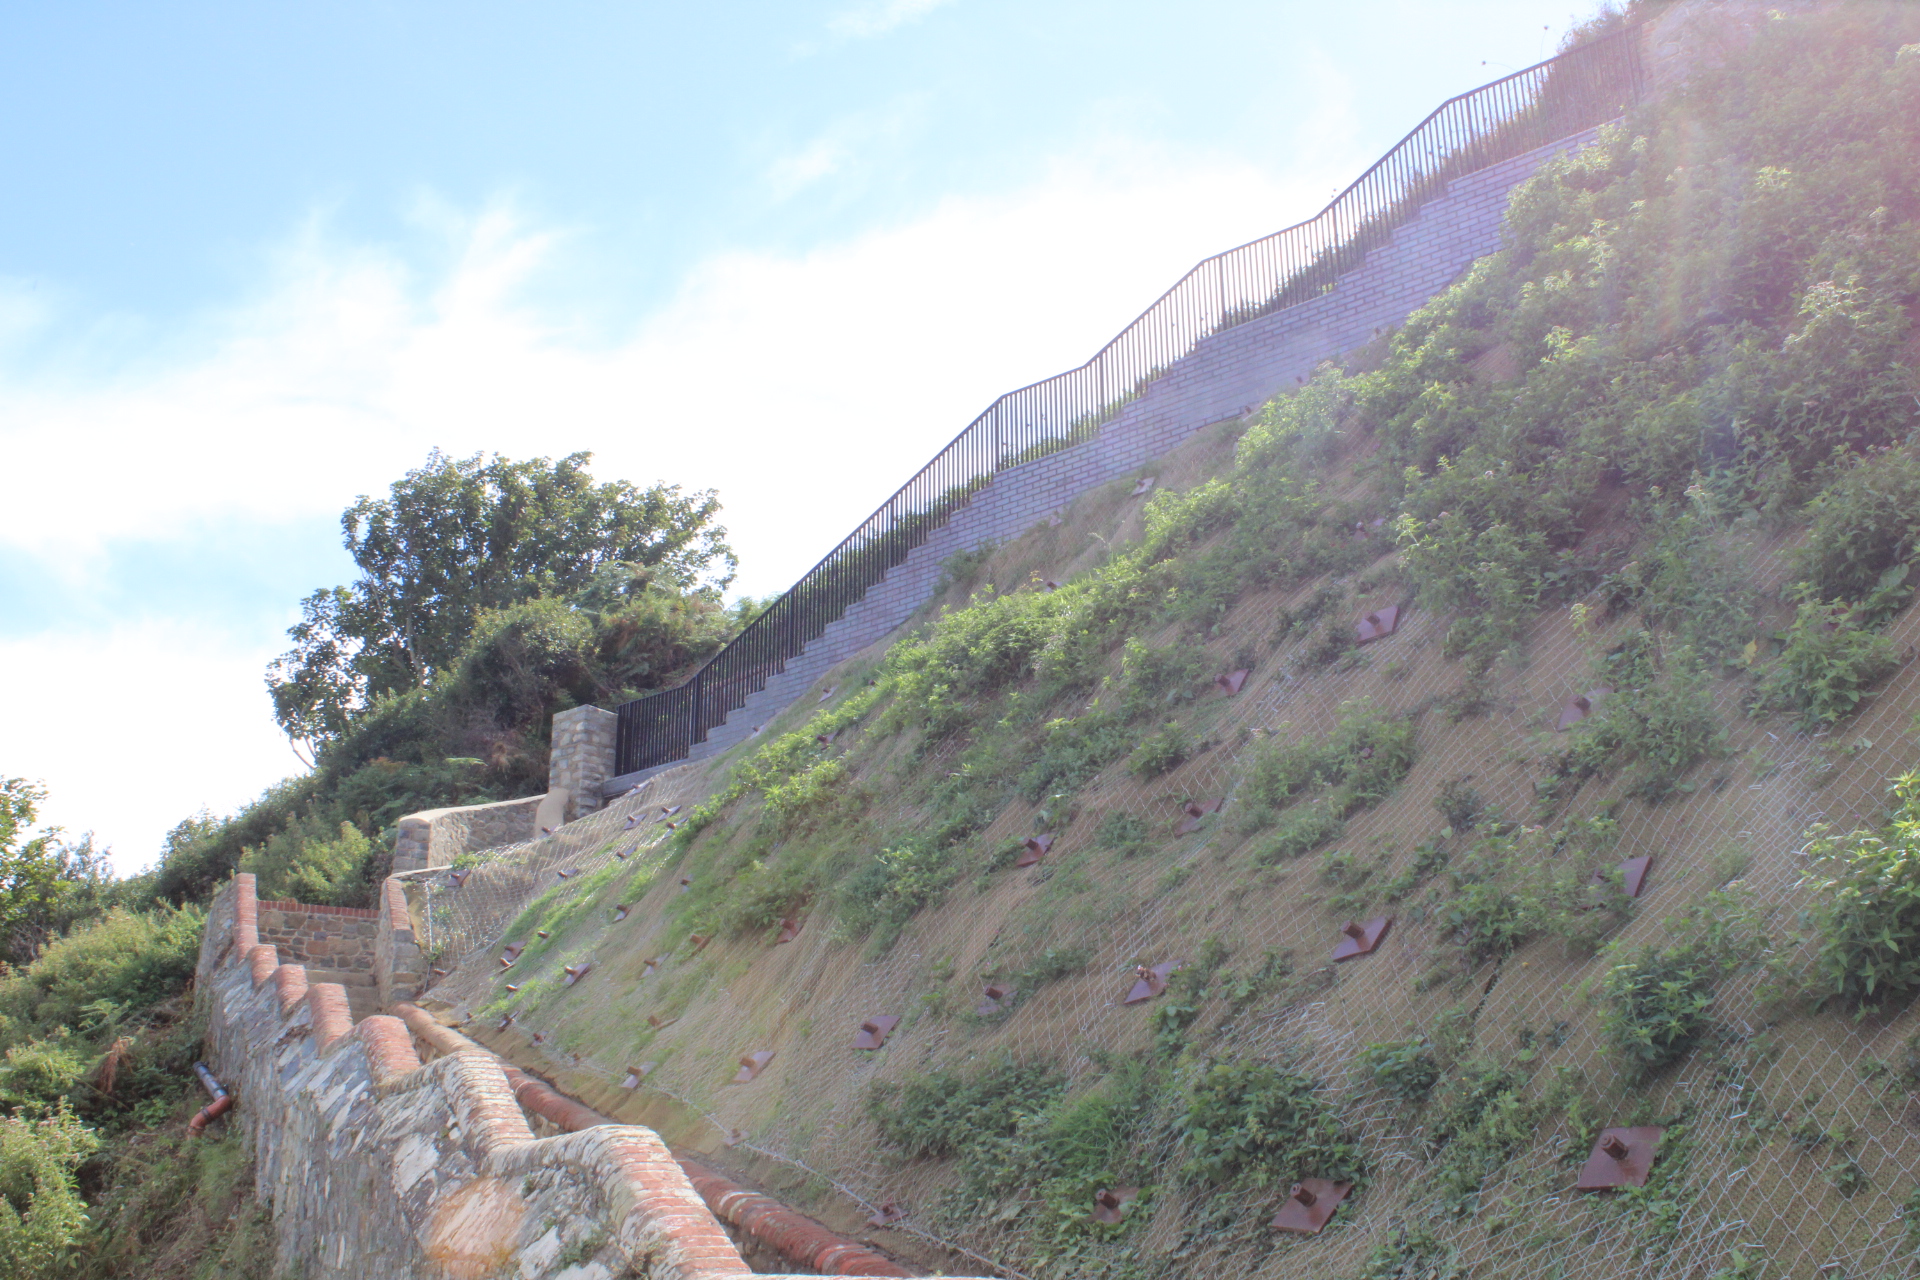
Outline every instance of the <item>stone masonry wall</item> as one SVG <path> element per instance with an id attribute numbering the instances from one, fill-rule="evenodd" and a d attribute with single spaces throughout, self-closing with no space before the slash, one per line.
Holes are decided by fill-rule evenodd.
<path id="1" fill-rule="evenodd" d="M 1200 429 L 1258 406 L 1326 361 L 1363 346 L 1380 332 L 1393 327 L 1452 283 L 1476 260 L 1499 249 L 1503 217 L 1511 191 L 1550 158 L 1586 145 L 1598 131 L 1589 131 L 1454 180 L 1323 296 L 1210 336 L 1153 382 L 1092 440 L 1002 472 L 777 675 L 690 752 L 690 759 L 707 758 L 734 746 L 808 690 L 827 670 L 893 631 L 931 596 L 949 556 L 1018 536 L 1080 494 L 1135 473 Z M 616 795 L 666 765 L 609 779 L 603 791 Z"/>
<path id="2" fill-rule="evenodd" d="M 508 1280 L 718 1279 L 752 1274 L 656 1133 L 642 1127 L 603 1125 L 553 1138 L 535 1139 L 497 1061 L 484 1052 L 460 1052 L 422 1066 L 405 1023 L 385 1015 L 353 1022 L 342 986 L 311 982 L 302 965 L 280 963 L 277 947 L 261 942 L 261 920 L 278 909 L 255 901 L 253 876 L 240 874 L 215 896 L 203 941 L 195 991 L 207 1018 L 210 1064 L 236 1101 L 228 1122 L 246 1126 L 256 1151 L 256 1192 L 272 1211 L 276 1232 L 275 1274 L 299 1274 L 310 1280 Z"/>
<path id="3" fill-rule="evenodd" d="M 364 1016 L 378 1008 L 375 973 L 377 933 L 375 910 L 311 905 L 288 901 L 260 901 L 258 906 L 257 925 L 260 943 L 273 946 L 289 962 L 303 966 L 312 982 L 338 984 L 345 988 L 354 1016 Z"/>
<path id="4" fill-rule="evenodd" d="M 537 835 L 541 808 L 547 804 L 547 796 L 534 796 L 509 801 L 424 811 L 400 818 L 391 869 L 397 873 L 448 865 L 462 853 L 525 842 Z"/>
<path id="5" fill-rule="evenodd" d="M 380 1009 L 389 1009 L 395 1002 L 412 1000 L 426 987 L 430 961 L 419 944 L 400 882 L 390 877 L 383 881 L 374 955 L 374 977 L 377 1001 Z"/>

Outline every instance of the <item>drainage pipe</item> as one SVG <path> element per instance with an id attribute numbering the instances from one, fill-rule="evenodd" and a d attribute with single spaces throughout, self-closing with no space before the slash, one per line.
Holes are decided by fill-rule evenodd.
<path id="1" fill-rule="evenodd" d="M 212 1099 L 211 1103 L 200 1111 L 189 1121 L 188 1132 L 190 1136 L 197 1136 L 203 1133 L 208 1123 L 231 1108 L 233 1100 L 203 1063 L 196 1061 L 193 1065 L 193 1069 Z"/>

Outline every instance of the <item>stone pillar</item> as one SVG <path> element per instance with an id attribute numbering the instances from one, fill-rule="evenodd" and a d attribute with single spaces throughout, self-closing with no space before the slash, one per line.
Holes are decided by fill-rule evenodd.
<path id="1" fill-rule="evenodd" d="M 615 772 L 615 734 L 616 714 L 589 704 L 554 715 L 548 789 L 566 794 L 565 821 L 572 821 L 603 806 L 602 788 Z"/>

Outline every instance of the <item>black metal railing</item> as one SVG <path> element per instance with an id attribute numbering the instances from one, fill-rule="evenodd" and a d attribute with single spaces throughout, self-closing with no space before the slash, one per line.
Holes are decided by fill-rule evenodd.
<path id="1" fill-rule="evenodd" d="M 1628 26 L 1445 103 L 1314 218 L 1201 262 L 1085 365 L 1000 397 L 902 488 L 683 685 L 618 707 L 616 768 L 621 774 L 680 759 L 764 685 L 1000 471 L 1089 439 L 1153 380 L 1212 334 L 1322 295 L 1453 178 L 1508 160 L 1622 115 L 1645 91 L 1637 27 Z"/>

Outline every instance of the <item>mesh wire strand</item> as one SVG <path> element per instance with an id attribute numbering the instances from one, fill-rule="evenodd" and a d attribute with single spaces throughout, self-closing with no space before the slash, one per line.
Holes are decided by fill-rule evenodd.
<path id="1" fill-rule="evenodd" d="M 1292 951 L 1302 978 L 1231 1019 L 1205 1014 L 1192 1033 L 1208 1053 L 1283 1060 L 1314 1074 L 1362 1143 L 1373 1177 L 1321 1236 L 1297 1240 L 1268 1230 L 1281 1189 L 1236 1193 L 1226 1226 L 1182 1240 L 1198 1198 L 1166 1176 L 1134 1241 L 1163 1274 L 1336 1275 L 1357 1272 L 1370 1250 L 1411 1222 L 1431 1229 L 1475 1275 L 1705 1277 L 1740 1252 L 1767 1258 L 1777 1275 L 1878 1276 L 1909 1255 L 1901 1204 L 1920 1174 L 1920 1106 L 1871 1071 L 1920 1026 L 1920 1014 L 1856 1022 L 1831 1013 L 1791 1018 L 1769 1031 L 1751 979 L 1724 984 L 1713 1009 L 1722 1050 L 1695 1053 L 1650 1088 L 1661 1113 L 1692 1104 L 1690 1168 L 1660 1248 L 1642 1255 L 1648 1219 L 1629 1199 L 1575 1195 L 1567 1132 L 1550 1127 L 1485 1182 L 1476 1212 L 1430 1219 L 1421 1180 L 1428 1158 L 1420 1117 L 1360 1080 L 1356 1054 L 1365 1044 L 1433 1030 L 1444 1009 L 1478 1002 L 1474 1047 L 1510 1059 L 1518 1031 L 1568 1023 L 1563 1045 L 1543 1051 L 1536 1088 L 1560 1065 L 1576 1067 L 1604 1107 L 1627 1108 L 1626 1078 L 1598 1041 L 1593 1008 L 1574 989 L 1602 966 L 1538 941 L 1470 981 L 1418 991 L 1415 980 L 1450 948 L 1406 908 L 1376 954 L 1333 970 L 1325 959 L 1339 928 L 1315 873 L 1321 852 L 1267 872 L 1252 872 L 1230 821 L 1256 728 L 1303 736 L 1332 729 L 1344 699 L 1366 696 L 1388 713 L 1433 706 L 1462 676 L 1438 651 L 1447 620 L 1414 610 L 1353 669 L 1306 674 L 1292 643 L 1265 657 L 1241 695 L 1203 708 L 1220 743 L 1168 776 L 1143 782 L 1114 766 L 1079 794 L 1082 811 L 1038 870 L 1000 872 L 978 897 L 965 878 L 879 957 L 834 933 L 823 911 L 788 945 L 722 937 L 697 956 L 668 956 L 652 977 L 638 968 L 678 891 L 676 874 L 660 874 L 627 923 L 610 923 L 619 884 L 598 886 L 599 906 L 527 972 L 522 993 L 508 1001 L 496 956 L 507 925 L 539 895 L 582 893 L 556 871 L 604 866 L 608 849 L 639 841 L 633 865 L 657 871 L 667 854 L 661 806 L 691 806 L 711 788 L 712 766 L 686 765 L 545 840 L 482 854 L 458 889 L 441 872 L 416 875 L 411 893 L 431 948 L 463 962 L 430 995 L 480 1017 L 511 1007 L 557 1065 L 614 1083 L 642 1059 L 660 1063 L 643 1084 L 745 1149 L 789 1166 L 869 1213 L 890 1199 L 909 1206 L 909 1220 L 893 1229 L 1013 1276 L 1032 1264 L 1019 1206 L 962 1223 L 930 1212 L 954 1173 L 945 1162 L 902 1162 L 881 1146 L 863 1105 L 870 1082 L 1008 1051 L 1057 1058 L 1076 1080 L 1094 1074 L 1093 1051 L 1148 1052 L 1146 1013 L 1120 1007 L 1135 963 L 1190 958 L 1204 936 L 1230 939 L 1238 969 L 1270 947 Z M 1713 853 L 1736 843 L 1752 856 L 1739 888 L 1787 929 L 1801 906 L 1806 828 L 1878 825 L 1886 811 L 1886 783 L 1920 756 L 1906 727 L 1920 700 L 1910 666 L 1831 743 L 1743 713 L 1745 681 L 1716 684 L 1716 709 L 1733 753 L 1696 771 L 1697 792 L 1659 807 L 1627 802 L 1607 861 L 1651 854 L 1652 871 L 1625 936 L 1632 944 L 1666 939 L 1666 924 L 1712 886 Z M 1415 769 L 1380 806 L 1353 819 L 1334 848 L 1364 853 L 1389 839 L 1396 871 L 1441 823 L 1432 801 L 1442 783 L 1460 777 L 1509 818 L 1530 813 L 1553 718 L 1566 698 L 1588 686 L 1595 640 L 1575 634 L 1563 609 L 1536 621 L 1523 665 L 1498 667 L 1494 710 L 1453 725 L 1432 709 L 1419 719 Z M 952 961 L 957 989 L 995 960 L 1017 960 L 1044 940 L 1020 941 L 1051 878 L 1073 874 L 1088 887 L 1060 895 L 1045 943 L 1086 942 L 1097 951 L 1086 972 L 1044 985 L 1002 1023 L 977 1027 L 924 1014 L 914 997 L 939 983 L 935 959 Z M 1866 1186 L 1848 1198 L 1826 1182 L 1835 1148 L 1801 1149 L 1755 1121 L 1797 1122 L 1808 1114 L 1849 1126 Z M 1309 591 L 1243 597 L 1209 649 L 1222 669 L 1242 642 L 1272 634 L 1280 607 Z M 1149 818 L 1158 836 L 1152 855 L 1129 859 L 1091 848 L 1098 815 L 1118 809 Z M 1228 796 L 1227 808 L 1195 836 L 1173 836 L 1180 799 Z M 1786 573 L 1779 553 L 1755 538 L 1737 549 L 1757 585 L 1777 586 Z M 853 1031 L 879 1012 L 906 1016 L 881 1054 L 851 1052 Z M 644 1020 L 676 979 L 694 1000 L 675 1024 L 653 1033 Z M 1032 808 L 1017 803 L 975 842 L 981 850 L 1030 829 Z M 777 1055 L 755 1084 L 729 1085 L 739 1055 L 764 1047 Z M 1171 1170 L 1182 1157 L 1165 1132 L 1144 1155 L 1147 1169 Z M 880 827 L 921 820 L 904 799 L 882 797 Z M 558 986 L 561 964 L 596 962 L 578 987 Z M 1609 789 L 1590 783 L 1569 812 L 1593 813 Z M 1919 609 L 1895 624 L 1896 644 L 1920 639 Z M 1158 888 L 1171 866 L 1190 870 L 1175 892 Z"/>

